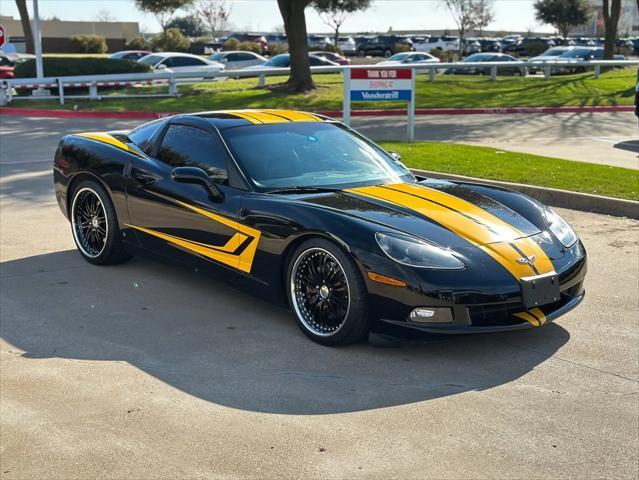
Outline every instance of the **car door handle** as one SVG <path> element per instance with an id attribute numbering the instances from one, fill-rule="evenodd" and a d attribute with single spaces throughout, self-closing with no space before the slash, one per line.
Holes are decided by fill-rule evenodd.
<path id="1" fill-rule="evenodd" d="M 158 176 L 148 172 L 140 170 L 135 170 L 132 172 L 132 176 L 139 184 L 146 185 L 157 182 Z"/>

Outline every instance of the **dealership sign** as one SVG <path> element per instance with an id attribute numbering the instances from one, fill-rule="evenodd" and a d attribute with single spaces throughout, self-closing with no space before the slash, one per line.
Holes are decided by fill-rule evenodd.
<path id="1" fill-rule="evenodd" d="M 409 69 L 360 68 L 351 70 L 351 101 L 410 101 L 412 97 L 412 81 L 413 71 Z"/>
<path id="2" fill-rule="evenodd" d="M 415 104 L 414 100 L 415 90 L 415 71 L 409 67 L 348 67 L 344 68 L 343 122 L 350 126 L 351 106 L 351 101 L 398 101 L 407 102 L 407 137 L 410 142 L 414 137 Z"/>

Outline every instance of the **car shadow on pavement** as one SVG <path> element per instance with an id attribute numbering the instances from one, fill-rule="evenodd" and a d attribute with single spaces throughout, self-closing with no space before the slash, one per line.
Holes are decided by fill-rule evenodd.
<path id="1" fill-rule="evenodd" d="M 123 265 L 98 268 L 87 263 L 71 250 L 2 262 L 0 266 L 2 300 L 0 334 L 14 352 L 34 362 L 53 357 L 69 360 L 114 361 L 126 363 L 184 392 L 210 402 L 244 410 L 281 414 L 312 415 L 361 411 L 420 402 L 471 391 L 486 390 L 513 381 L 549 359 L 569 338 L 569 333 L 559 325 L 549 324 L 546 328 L 499 334 L 463 336 L 422 336 L 417 340 L 401 340 L 383 348 L 370 343 L 332 349 L 313 343 L 299 332 L 291 313 L 230 288 L 199 273 L 177 267 L 135 258 Z M 119 382 L 114 377 L 103 382 Z"/>
<path id="2" fill-rule="evenodd" d="M 613 145 L 614 147 L 615 148 L 627 151 L 633 152 L 639 154 L 639 141 L 635 140 L 631 141 L 626 141 L 617 143 Z"/>

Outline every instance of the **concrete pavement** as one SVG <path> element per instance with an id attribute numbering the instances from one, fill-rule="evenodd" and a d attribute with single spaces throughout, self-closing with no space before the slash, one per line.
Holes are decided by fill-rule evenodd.
<path id="1" fill-rule="evenodd" d="M 69 228 L 53 198 L 49 160 L 63 124 L 34 122 L 20 132 L 0 118 L 0 477 L 5 478 L 404 478 L 636 478 L 639 471 L 639 320 L 638 295 L 639 222 L 566 210 L 560 210 L 582 236 L 590 257 L 586 300 L 579 308 L 543 329 L 492 335 L 453 337 L 425 337 L 417 342 L 403 341 L 386 348 L 369 343 L 334 350 L 313 344 L 298 331 L 291 314 L 190 271 L 137 258 L 122 266 L 104 267 L 89 266 L 74 250 Z M 98 129 L 85 120 L 76 129 Z"/>
<path id="2" fill-rule="evenodd" d="M 441 141 L 487 146 L 502 149 L 579 161 L 639 169 L 639 131 L 636 117 L 631 113 L 563 113 L 555 114 L 442 115 L 417 116 L 415 135 L 416 140 Z M 352 125 L 375 140 L 406 139 L 406 119 L 402 117 L 392 117 L 376 118 L 353 117 Z"/>

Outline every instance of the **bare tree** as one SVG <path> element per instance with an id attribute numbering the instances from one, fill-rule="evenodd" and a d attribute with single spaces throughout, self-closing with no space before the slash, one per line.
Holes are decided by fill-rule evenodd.
<path id="1" fill-rule="evenodd" d="M 459 53 L 462 54 L 463 50 L 463 43 L 464 37 L 467 32 L 475 27 L 476 15 L 475 2 L 472 0 L 443 0 L 451 13 L 453 19 L 456 24 L 459 35 Z"/>
<path id="2" fill-rule="evenodd" d="M 111 15 L 109 11 L 107 10 L 100 10 L 95 16 L 95 21 L 100 22 L 113 22 L 115 21 L 115 17 Z"/>
<path id="3" fill-rule="evenodd" d="M 228 28 L 231 11 L 231 7 L 226 0 L 199 0 L 195 5 L 196 13 L 201 16 L 203 21 L 206 25 L 213 37 L 219 36 L 222 32 Z"/>
<path id="4" fill-rule="evenodd" d="M 369 8 L 371 0 L 314 0 L 313 6 L 318 13 L 325 24 L 333 29 L 334 33 L 334 43 L 337 48 L 339 39 L 339 31 L 349 14 L 361 10 L 365 10 Z"/>
<path id="5" fill-rule="evenodd" d="M 604 59 L 613 59 L 615 42 L 621 9 L 621 0 L 603 0 L 602 10 L 605 30 L 604 39 Z"/>
<path id="6" fill-rule="evenodd" d="M 23 33 L 25 40 L 26 48 L 26 52 L 31 54 L 35 54 L 34 41 L 33 34 L 28 11 L 26 3 L 26 0 L 16 0 L 16 4 L 19 12 Z"/>
<path id="7" fill-rule="evenodd" d="M 474 11 L 475 23 L 474 27 L 477 31 L 480 37 L 483 36 L 483 31 L 486 27 L 492 23 L 495 17 L 492 0 L 476 0 L 474 7 Z"/>

